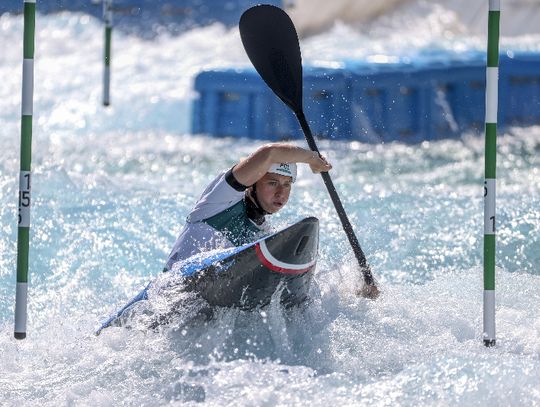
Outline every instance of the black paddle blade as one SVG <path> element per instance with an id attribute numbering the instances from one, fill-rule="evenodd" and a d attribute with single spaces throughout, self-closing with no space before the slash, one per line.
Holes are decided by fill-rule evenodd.
<path id="1" fill-rule="evenodd" d="M 295 112 L 303 111 L 302 102 L 302 69 L 300 49 L 296 30 L 289 16 L 280 8 L 270 5 L 257 5 L 244 12 L 240 19 L 239 26 L 242 43 L 250 60 L 262 78 L 278 97 Z"/>

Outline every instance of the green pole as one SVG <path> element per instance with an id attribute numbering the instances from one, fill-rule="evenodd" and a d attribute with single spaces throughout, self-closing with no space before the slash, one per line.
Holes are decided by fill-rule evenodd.
<path id="1" fill-rule="evenodd" d="M 110 102 L 110 73 L 111 51 L 112 25 L 112 0 L 103 0 L 103 16 L 105 24 L 105 31 L 104 62 L 103 89 L 103 106 L 109 106 Z"/>
<path id="2" fill-rule="evenodd" d="M 24 34 L 23 57 L 22 97 L 21 134 L 20 163 L 18 214 L 17 274 L 15 310 L 15 322 L 14 335 L 17 340 L 26 338 L 27 306 L 28 264 L 29 250 L 30 213 L 31 199 L 31 155 L 32 133 L 34 66 L 35 11 L 36 5 L 34 0 L 24 0 Z"/>
<path id="3" fill-rule="evenodd" d="M 498 102 L 499 44 L 500 0 L 489 0 L 488 34 L 487 49 L 486 84 L 485 140 L 485 171 L 484 194 L 484 288 L 483 339 L 485 347 L 494 346 L 496 342 L 495 332 L 495 228 L 496 166 L 496 146 Z"/>

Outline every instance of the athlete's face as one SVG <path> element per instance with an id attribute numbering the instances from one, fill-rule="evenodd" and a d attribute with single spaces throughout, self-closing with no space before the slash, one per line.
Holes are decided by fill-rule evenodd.
<path id="1" fill-rule="evenodd" d="M 271 214 L 278 212 L 288 201 L 292 185 L 292 177 L 271 173 L 267 173 L 256 183 L 257 197 L 263 209 L 267 212 Z"/>

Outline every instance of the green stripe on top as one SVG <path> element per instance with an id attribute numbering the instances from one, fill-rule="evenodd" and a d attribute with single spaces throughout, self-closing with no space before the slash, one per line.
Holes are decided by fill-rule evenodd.
<path id="1" fill-rule="evenodd" d="M 495 290 L 495 260 L 496 238 L 494 234 L 490 235 L 484 235 L 484 290 Z"/>
<path id="2" fill-rule="evenodd" d="M 500 11 L 490 11 L 488 19 L 488 38 L 487 61 L 487 67 L 497 67 L 499 63 L 499 31 Z"/>
<path id="3" fill-rule="evenodd" d="M 24 58 L 29 59 L 34 59 L 34 47 L 35 25 L 35 11 L 36 7 L 35 3 L 24 2 L 24 45 L 23 54 Z"/>
<path id="4" fill-rule="evenodd" d="M 486 123 L 485 146 L 485 178 L 489 178 L 496 179 L 496 153 L 497 123 Z"/>

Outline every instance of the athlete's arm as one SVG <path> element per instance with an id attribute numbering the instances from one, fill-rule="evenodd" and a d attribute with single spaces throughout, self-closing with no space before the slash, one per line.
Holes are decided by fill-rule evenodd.
<path id="1" fill-rule="evenodd" d="M 232 172 L 235 178 L 239 183 L 248 187 L 252 185 L 265 175 L 272 164 L 277 163 L 304 163 L 309 164 L 311 169 L 314 173 L 327 172 L 333 167 L 327 162 L 325 158 L 320 156 L 316 152 L 285 143 L 270 143 L 262 146 L 248 157 L 242 160 L 233 168 Z"/>

